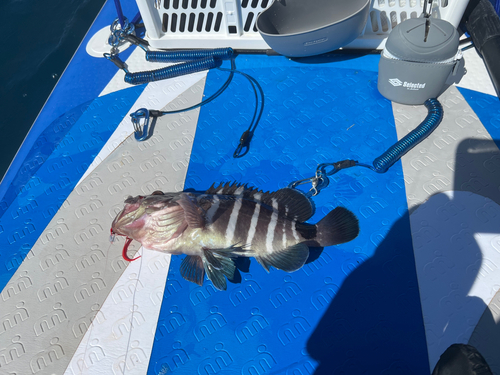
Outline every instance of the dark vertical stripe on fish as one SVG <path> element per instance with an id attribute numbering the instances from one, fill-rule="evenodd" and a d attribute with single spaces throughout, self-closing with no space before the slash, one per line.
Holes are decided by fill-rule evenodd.
<path id="1" fill-rule="evenodd" d="M 221 197 L 220 197 L 218 202 L 217 207 L 212 217 L 212 224 L 213 230 L 219 233 L 226 233 L 231 211 L 234 203 L 234 201 L 230 201 Z"/>
<path id="2" fill-rule="evenodd" d="M 252 216 L 256 206 L 255 202 L 240 199 L 234 204 L 238 209 L 237 217 L 231 216 L 235 218 L 234 227 L 231 222 L 233 218 L 231 218 L 227 236 L 228 239 L 231 239 L 231 245 L 235 245 L 244 247 L 248 249 L 247 243 L 247 239 Z M 231 237 L 230 230 L 234 230 Z"/>

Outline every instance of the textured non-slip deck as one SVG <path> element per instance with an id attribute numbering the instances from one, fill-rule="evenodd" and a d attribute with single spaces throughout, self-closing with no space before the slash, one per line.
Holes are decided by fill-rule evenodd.
<path id="1" fill-rule="evenodd" d="M 394 104 L 377 93 L 377 56 L 336 55 L 292 61 L 283 57 L 242 56 L 236 59 L 237 67 L 261 83 L 265 96 L 264 112 L 246 156 L 236 159 L 232 156 L 240 137 L 251 121 L 256 101 L 250 84 L 239 74 L 220 98 L 200 109 L 159 118 L 148 141 L 136 142 L 128 113 L 140 108 L 176 109 L 195 104 L 220 88 L 229 74 L 217 70 L 132 88 L 123 83 L 123 71 L 109 77 L 92 96 L 52 118 L 54 105 L 51 101 L 39 120 L 44 124 L 19 163 L 23 166 L 2 190 L 0 231 L 0 373 L 35 374 L 351 374 L 429 374 L 442 352 L 453 342 L 471 343 L 481 351 L 495 372 L 499 372 L 498 353 L 500 234 L 500 101 L 491 95 L 491 85 L 476 86 L 484 77 L 473 54 L 464 87 L 450 87 L 439 99 L 444 109 L 444 120 L 434 133 L 382 175 L 361 166 L 340 171 L 330 178 L 330 185 L 313 198 L 316 206 L 315 223 L 336 206 L 348 207 L 360 219 L 360 237 L 340 246 L 312 250 L 307 264 L 298 272 L 266 271 L 253 259 L 238 262 L 238 275 L 225 292 L 216 290 L 208 279 L 202 287 L 185 281 L 178 272 L 182 258 L 132 246 L 142 258 L 128 264 L 121 257 L 123 238 L 109 242 L 109 226 L 128 195 L 144 195 L 156 191 L 207 190 L 213 182 L 238 181 L 269 192 L 287 186 L 290 182 L 313 175 L 318 163 L 354 159 L 368 164 L 420 123 L 427 114 L 425 107 Z M 140 50 L 133 50 L 127 61 L 132 71 L 151 69 Z M 103 60 L 89 60 L 81 50 L 71 64 L 86 63 L 98 69 Z M 72 83 L 64 80 L 60 89 L 68 90 Z"/>

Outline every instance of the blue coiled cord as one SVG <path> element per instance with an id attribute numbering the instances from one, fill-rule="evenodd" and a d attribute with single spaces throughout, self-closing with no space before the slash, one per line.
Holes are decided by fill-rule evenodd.
<path id="1" fill-rule="evenodd" d="M 149 51 L 145 46 L 149 44 L 142 39 L 131 34 L 126 34 L 123 38 L 143 49 L 146 54 L 146 60 L 152 62 L 183 62 L 160 69 L 140 72 L 129 72 L 124 62 L 120 60 L 117 54 L 109 53 L 105 53 L 104 57 L 114 63 L 117 67 L 125 72 L 124 81 L 130 84 L 137 85 L 147 83 L 194 73 L 222 66 L 222 61 L 235 58 L 233 48 L 224 48 L 193 50 L 161 51 Z"/>
<path id="2" fill-rule="evenodd" d="M 373 165 L 365 164 L 349 159 L 332 163 L 325 163 L 319 164 L 313 177 L 307 178 L 293 182 L 288 185 L 289 188 L 294 188 L 299 185 L 311 183 L 312 187 L 306 195 L 311 196 L 317 195 L 321 190 L 329 185 L 329 177 L 343 169 L 359 166 L 368 168 L 378 173 L 384 173 L 403 156 L 426 138 L 435 130 L 442 120 L 443 116 L 443 108 L 437 99 L 432 98 L 425 101 L 424 104 L 428 110 L 428 114 L 422 123 L 415 129 L 392 146 L 385 152 L 374 160 Z"/>
<path id="3" fill-rule="evenodd" d="M 396 162 L 410 150 L 426 138 L 435 130 L 442 120 L 443 116 L 443 108 L 437 99 L 432 98 L 425 101 L 424 104 L 428 110 L 428 114 L 422 123 L 403 138 L 392 146 L 384 153 L 374 160 L 373 165 L 371 169 L 379 173 L 384 173 Z"/>
<path id="4" fill-rule="evenodd" d="M 360 166 L 368 168 L 378 173 L 384 173 L 403 156 L 430 135 L 435 130 L 442 120 L 443 116 L 443 108 L 437 99 L 431 98 L 424 101 L 424 106 L 428 109 L 428 113 L 425 119 L 421 122 L 419 126 L 413 130 L 373 161 L 372 165 L 360 163 L 353 160 L 346 160 L 335 163 L 324 163 L 317 166 L 321 176 L 328 176 L 338 172 L 339 170 L 356 166 Z M 330 167 L 329 171 L 326 170 Z"/>
<path id="5" fill-rule="evenodd" d="M 163 62 L 161 63 L 170 62 L 183 62 L 197 60 L 209 57 L 222 60 L 228 60 L 234 57 L 234 53 L 232 48 L 217 48 L 215 49 L 189 50 L 165 51 L 146 51 L 146 60 L 152 62 Z"/>
<path id="6" fill-rule="evenodd" d="M 127 71 L 124 78 L 125 82 L 135 85 L 171 78 L 202 71 L 207 70 L 221 66 L 223 60 L 216 59 L 212 56 L 196 60 L 169 66 L 161 69 L 141 72 L 133 73 Z"/>

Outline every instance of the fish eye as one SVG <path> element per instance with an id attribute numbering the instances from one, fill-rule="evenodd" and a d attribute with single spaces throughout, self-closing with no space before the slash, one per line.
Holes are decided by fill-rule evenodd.
<path id="1" fill-rule="evenodd" d="M 163 195 L 165 194 L 161 191 L 157 190 L 158 191 L 154 191 L 151 195 Z"/>

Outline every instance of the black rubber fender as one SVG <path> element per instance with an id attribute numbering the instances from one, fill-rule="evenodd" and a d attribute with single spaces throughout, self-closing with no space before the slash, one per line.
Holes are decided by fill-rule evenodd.
<path id="1" fill-rule="evenodd" d="M 500 98 L 500 19 L 493 6 L 488 0 L 471 0 L 468 5 L 464 14 L 462 21 L 465 25 L 467 31 L 471 37 L 476 49 L 483 59 L 498 97 Z"/>

